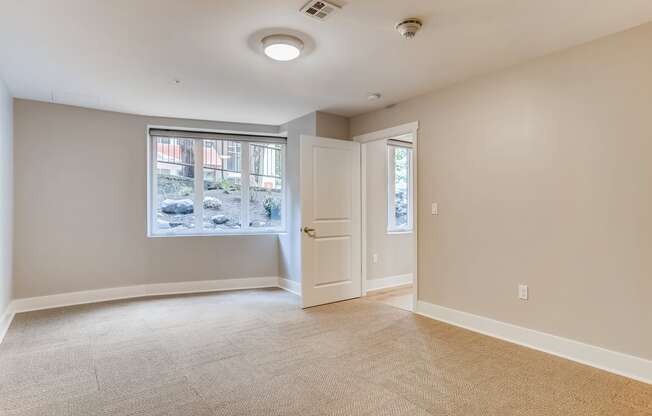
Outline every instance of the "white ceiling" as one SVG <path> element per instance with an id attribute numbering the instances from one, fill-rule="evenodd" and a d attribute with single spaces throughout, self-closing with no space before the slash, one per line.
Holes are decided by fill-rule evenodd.
<path id="1" fill-rule="evenodd" d="M 189 118 L 279 124 L 318 109 L 349 116 L 379 108 L 473 76 L 616 32 L 652 20 L 652 0 L 355 0 L 337 1 L 344 8 L 323 23 L 299 14 L 303 0 L 0 0 L 0 74 L 16 97 L 142 114 Z M 269 60 L 256 48 L 258 37 L 268 28 L 285 28 L 307 34 L 310 52 L 293 63 L 277 63 Z M 414 16 L 424 19 L 424 30 L 412 41 L 403 40 L 392 27 L 399 19 Z M 384 98 L 375 102 L 366 101 L 368 92 L 381 92 Z"/>

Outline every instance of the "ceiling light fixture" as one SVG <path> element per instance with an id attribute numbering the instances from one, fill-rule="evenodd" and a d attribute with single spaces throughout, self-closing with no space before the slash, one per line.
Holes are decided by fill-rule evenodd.
<path id="1" fill-rule="evenodd" d="M 367 97 L 368 100 L 371 101 L 379 100 L 382 96 L 380 93 L 369 93 Z"/>
<path id="2" fill-rule="evenodd" d="M 284 62 L 293 60 L 299 57 L 304 46 L 304 44 L 302 40 L 294 36 L 281 34 L 274 34 L 266 37 L 262 39 L 262 44 L 265 55 L 274 60 Z"/>

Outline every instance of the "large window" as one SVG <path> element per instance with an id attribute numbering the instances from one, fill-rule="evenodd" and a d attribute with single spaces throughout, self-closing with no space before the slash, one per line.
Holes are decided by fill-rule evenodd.
<path id="1" fill-rule="evenodd" d="M 407 232 L 411 231 L 413 226 L 412 211 L 412 149 L 409 147 L 388 144 L 388 232 Z"/>
<path id="2" fill-rule="evenodd" d="M 150 133 L 150 191 L 149 234 L 155 236 L 194 235 L 214 235 L 259 232 L 282 232 L 285 227 L 285 182 L 284 178 L 285 140 L 277 138 L 238 136 L 232 136 L 214 133 L 184 132 L 152 129 Z"/>

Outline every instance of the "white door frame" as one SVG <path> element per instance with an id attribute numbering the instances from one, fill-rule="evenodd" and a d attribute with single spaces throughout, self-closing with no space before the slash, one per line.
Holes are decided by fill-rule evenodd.
<path id="1" fill-rule="evenodd" d="M 353 140 L 361 143 L 361 190 L 362 202 L 361 225 L 362 229 L 361 236 L 362 248 L 361 252 L 362 256 L 362 297 L 367 295 L 367 223 L 366 207 L 367 209 L 366 192 L 367 185 L 366 182 L 366 150 L 365 143 L 395 138 L 399 136 L 411 134 L 413 141 L 413 180 L 412 185 L 413 199 L 412 197 L 413 239 L 413 311 L 416 311 L 418 296 L 418 186 L 418 135 L 419 121 L 405 124 L 390 128 L 369 133 L 363 135 L 355 136 Z"/>

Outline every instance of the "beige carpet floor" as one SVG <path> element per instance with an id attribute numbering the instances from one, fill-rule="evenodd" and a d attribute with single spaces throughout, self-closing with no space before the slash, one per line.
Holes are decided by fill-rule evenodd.
<path id="1" fill-rule="evenodd" d="M 302 311 L 295 296 L 279 290 L 261 290 L 143 299 L 72 307 L 17 315 L 4 342 L 0 346 L 0 415 L 142 415 L 424 415 L 652 415 L 652 387 L 578 364 L 440 323 L 374 301 L 354 300 Z"/>

